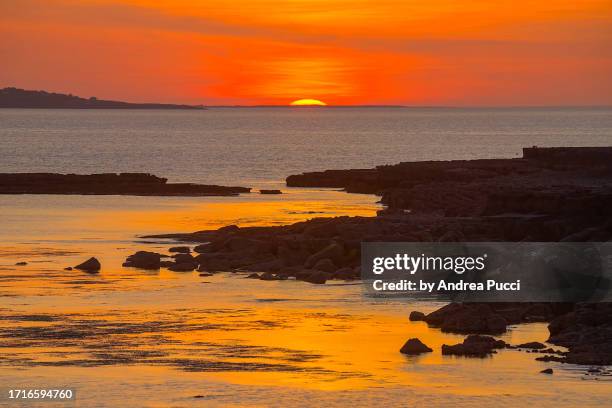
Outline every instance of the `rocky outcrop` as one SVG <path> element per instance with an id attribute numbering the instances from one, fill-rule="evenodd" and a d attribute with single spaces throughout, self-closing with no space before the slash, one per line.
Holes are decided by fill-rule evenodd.
<path id="1" fill-rule="evenodd" d="M 83 175 L 73 174 L 39 173 L 0 173 L 0 194 L 47 194 L 112 195 L 161 196 L 232 196 L 250 192 L 250 188 L 240 187 L 232 187 L 186 183 L 167 183 L 167 179 L 144 173 L 110 173 Z"/>
<path id="2" fill-rule="evenodd" d="M 157 253 L 145 251 L 139 251 L 127 257 L 126 261 L 123 264 L 124 267 L 131 267 L 143 269 L 148 270 L 158 270 L 161 266 L 161 255 Z"/>
<path id="3" fill-rule="evenodd" d="M 473 357 L 483 357 L 495 353 L 497 349 L 502 349 L 507 346 L 505 342 L 489 336 L 475 335 L 470 335 L 461 343 L 453 345 L 442 344 L 442 355 L 455 355 Z"/>
<path id="4" fill-rule="evenodd" d="M 537 321 L 548 321 L 572 308 L 571 304 L 522 303 L 521 303 L 451 303 L 425 316 L 424 320 L 433 327 L 439 327 L 442 331 L 455 333 L 500 334 L 506 332 L 507 325 Z"/>
<path id="5" fill-rule="evenodd" d="M 417 311 L 412 311 L 409 316 L 409 320 L 412 321 L 424 321 L 426 316 L 424 313 Z"/>
<path id="6" fill-rule="evenodd" d="M 101 264 L 100 263 L 95 257 L 92 257 L 82 263 L 75 266 L 74 268 L 80 270 L 81 270 L 92 273 L 98 272 L 101 268 Z"/>
<path id="7" fill-rule="evenodd" d="M 612 303 L 597 303 L 595 304 L 577 304 L 573 310 L 554 319 L 548 326 L 550 337 L 546 342 L 566 347 L 570 350 L 559 361 L 578 364 L 599 365 L 612 365 Z"/>
<path id="8" fill-rule="evenodd" d="M 416 355 L 434 351 L 419 340 L 418 338 L 411 338 L 404 344 L 400 350 L 400 353 L 410 355 Z"/>

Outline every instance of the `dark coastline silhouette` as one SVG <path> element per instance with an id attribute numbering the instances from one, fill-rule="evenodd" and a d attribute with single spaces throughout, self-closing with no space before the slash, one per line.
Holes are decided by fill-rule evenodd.
<path id="1" fill-rule="evenodd" d="M 147 196 L 233 196 L 250 192 L 250 188 L 195 184 L 191 183 L 167 183 L 167 179 L 144 173 L 109 173 L 82 175 L 76 174 L 36 173 L 0 173 L 0 194 L 50 194 L 95 195 L 124 195 Z"/>
<path id="2" fill-rule="evenodd" d="M 200 105 L 161 104 L 159 103 L 132 103 L 119 101 L 103 100 L 92 97 L 87 99 L 69 94 L 53 93 L 42 91 L 27 90 L 11 87 L 0 89 L 0 108 L 41 108 L 64 109 L 177 109 L 198 110 L 206 109 Z"/>

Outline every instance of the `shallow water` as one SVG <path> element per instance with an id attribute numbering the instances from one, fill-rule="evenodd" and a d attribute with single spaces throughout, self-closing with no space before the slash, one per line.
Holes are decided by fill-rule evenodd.
<path id="1" fill-rule="evenodd" d="M 165 252 L 172 243 L 162 240 L 142 240 L 139 235 L 200 230 L 229 225 L 280 225 L 320 216 L 373 215 L 378 208 L 377 197 L 333 191 L 285 188 L 281 182 L 287 175 L 315 169 L 365 167 L 404 160 L 491 157 L 516 157 L 525 145 L 605 145 L 612 139 L 611 110 L 504 109 L 500 110 L 446 110 L 348 109 L 344 110 L 224 109 L 200 112 L 0 110 L 0 171 L 45 171 L 64 172 L 147 171 L 178 180 L 240 185 L 282 187 L 284 195 L 197 198 L 94 196 L 0 196 L 0 389 L 69 386 L 77 390 L 77 400 L 64 406 L 152 407 L 213 406 L 514 406 L 536 402 L 541 407 L 606 406 L 612 391 L 611 377 L 587 375 L 587 367 L 535 362 L 536 355 L 515 350 L 503 350 L 488 359 L 471 359 L 441 356 L 440 345 L 460 342 L 463 336 L 442 333 L 406 318 L 411 310 L 432 311 L 441 305 L 432 301 L 373 300 L 363 296 L 361 285 L 338 282 L 319 286 L 297 281 L 268 282 L 246 279 L 240 274 L 222 273 L 204 279 L 195 273 L 152 272 L 120 267 L 127 254 L 143 249 Z M 545 341 L 548 335 L 545 323 L 515 326 L 502 338 L 508 342 Z M 410 337 L 418 337 L 435 351 L 419 357 L 406 357 L 397 351 Z M 103 263 L 99 275 L 63 270 L 93 255 Z M 550 366 L 556 371 L 552 377 L 538 372 Z M 46 402 L 40 406 L 62 405 Z"/>
<path id="2" fill-rule="evenodd" d="M 316 405 L 343 406 L 402 405 L 409 404 L 470 406 L 496 404 L 508 407 L 537 398 L 538 406 L 603 406 L 609 399 L 611 383 L 604 377 L 587 376 L 585 367 L 572 367 L 534 361 L 535 355 L 507 349 L 487 359 L 470 359 L 441 356 L 440 345 L 461 342 L 462 336 L 446 334 L 406 318 L 410 310 L 432 311 L 441 305 L 435 302 L 376 300 L 364 298 L 360 284 L 337 282 L 321 286 L 295 281 L 261 281 L 245 279 L 243 274 L 222 273 L 204 279 L 195 273 L 152 272 L 120 267 L 127 255 L 143 248 L 164 252 L 172 243 L 156 240 L 145 242 L 135 236 L 141 233 L 193 230 L 193 226 L 212 227 L 222 224 L 264 225 L 277 222 L 281 213 L 285 222 L 313 217 L 305 208 L 317 208 L 329 215 L 345 213 L 370 216 L 377 207 L 373 197 L 328 191 L 291 190 L 284 198 L 251 196 L 258 206 L 236 199 L 193 199 L 125 197 L 0 196 L 4 227 L 0 234 L 0 379 L 4 387 L 70 386 L 76 389 L 78 406 L 130 407 Z M 512 343 L 546 340 L 547 330 L 545 324 L 518 325 L 501 338 Z M 397 351 L 409 337 L 418 337 L 435 351 L 419 357 L 406 357 Z M 94 254 L 104 265 L 99 275 L 62 270 Z M 538 373 L 547 366 L 556 369 L 552 377 Z M 27 266 L 13 265 L 25 259 Z M 313 196 L 327 198 L 317 202 Z"/>

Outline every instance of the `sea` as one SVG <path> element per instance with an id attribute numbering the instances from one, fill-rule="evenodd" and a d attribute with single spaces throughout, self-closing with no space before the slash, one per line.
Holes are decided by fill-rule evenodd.
<path id="1" fill-rule="evenodd" d="M 263 108 L 213 108 L 195 111 L 167 110 L 100 110 L 0 109 L 0 172 L 46 172 L 69 173 L 148 172 L 174 181 L 253 187 L 253 193 L 232 197 L 151 197 L 39 195 L 0 195 L 0 393 L 0 406 L 31 406 L 31 402 L 7 401 L 7 389 L 64 388 L 75 389 L 76 401 L 46 402 L 43 406 L 148 407 L 269 406 L 514 406 L 536 402 L 540 407 L 600 407 L 609 404 L 612 387 L 611 376 L 591 375 L 587 367 L 535 361 L 534 355 L 516 350 L 501 350 L 490 358 L 476 359 L 441 356 L 440 345 L 459 343 L 464 336 L 445 333 L 407 319 L 411 310 L 430 312 L 443 305 L 435 301 L 365 298 L 361 283 L 336 281 L 322 286 L 295 281 L 257 281 L 229 272 L 201 278 L 197 272 L 143 271 L 120 266 L 126 256 L 138 250 L 167 251 L 173 241 L 141 238 L 148 234 L 197 231 L 225 226 L 282 225 L 316 217 L 373 216 L 380 208 L 379 197 L 319 188 L 287 188 L 283 182 L 288 175 L 328 169 L 368 168 L 407 161 L 521 157 L 523 146 L 612 146 L 612 108 Z M 545 341 L 549 334 L 545 323 L 512 326 L 501 338 L 509 342 Z M 415 358 L 399 354 L 400 347 L 411 337 L 418 337 L 435 351 Z M 103 264 L 99 275 L 64 269 L 94 255 Z M 261 188 L 280 188 L 284 194 L 273 196 L 259 195 Z M 538 373 L 545 368 L 554 368 L 553 376 Z"/>

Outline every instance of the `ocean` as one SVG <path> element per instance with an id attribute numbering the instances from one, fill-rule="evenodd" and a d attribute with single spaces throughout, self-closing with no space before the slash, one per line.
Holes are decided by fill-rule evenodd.
<path id="1" fill-rule="evenodd" d="M 0 110 L 0 172 L 65 172 L 78 173 L 143 171 L 166 177 L 172 180 L 247 186 L 280 185 L 289 174 L 329 169 L 362 168 L 405 161 L 519 157 L 523 146 L 603 146 L 612 143 L 612 109 L 562 108 L 502 109 L 400 108 L 213 108 L 202 111 L 125 110 L 44 110 L 8 109 Z"/>
<path id="2" fill-rule="evenodd" d="M 464 339 L 407 319 L 411 310 L 430 312 L 441 306 L 438 302 L 365 298 L 360 283 L 335 281 L 320 286 L 298 281 L 258 281 L 227 272 L 204 278 L 196 272 L 144 271 L 120 266 L 127 255 L 141 249 L 164 252 L 174 243 L 166 240 L 146 240 L 139 237 L 145 234 L 194 231 L 228 225 L 282 225 L 314 217 L 348 215 L 373 216 L 380 207 L 375 196 L 324 189 L 286 188 L 283 181 L 289 174 L 326 169 L 363 168 L 403 161 L 519 157 L 524 146 L 600 146 L 612 144 L 612 109 L 578 109 L 238 108 L 219 108 L 202 111 L 106 110 L 0 110 L 0 172 L 148 172 L 178 181 L 283 189 L 282 196 L 263 196 L 256 192 L 235 197 L 153 197 L 36 195 L 0 196 L 0 383 L 16 388 L 74 388 L 79 404 L 104 407 L 231 406 L 472 406 L 476 405 L 515 406 L 538 401 L 538 407 L 602 407 L 609 402 L 610 381 L 585 375 L 586 367 L 539 362 L 530 354 L 514 350 L 501 350 L 491 358 L 473 359 L 440 355 L 441 344 L 455 344 Z M 548 339 L 546 323 L 513 326 L 501 338 L 513 344 Z M 418 337 L 435 351 L 415 358 L 399 354 L 400 347 L 410 337 Z M 103 265 L 99 275 L 63 269 L 95 255 Z M 539 370 L 554 367 L 554 376 L 541 375 Z"/>

